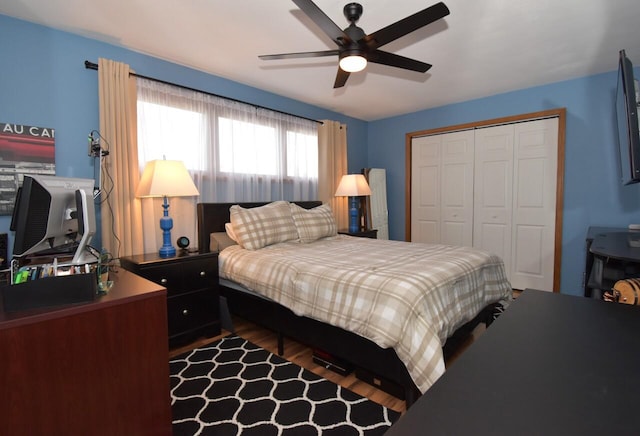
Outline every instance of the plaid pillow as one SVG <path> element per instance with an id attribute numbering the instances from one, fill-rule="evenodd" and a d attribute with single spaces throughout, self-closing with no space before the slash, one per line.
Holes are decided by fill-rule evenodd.
<path id="1" fill-rule="evenodd" d="M 245 209 L 238 205 L 231 206 L 230 211 L 230 219 L 237 242 L 245 249 L 256 250 L 275 243 L 298 239 L 298 233 L 291 214 L 289 203 L 285 201 L 276 201 L 260 207 Z"/>
<path id="2" fill-rule="evenodd" d="M 295 204 L 290 203 L 291 211 L 298 233 L 301 243 L 309 243 L 324 237 L 333 236 L 337 234 L 337 228 L 334 216 L 332 210 L 327 203 L 309 210 L 303 208 Z"/>

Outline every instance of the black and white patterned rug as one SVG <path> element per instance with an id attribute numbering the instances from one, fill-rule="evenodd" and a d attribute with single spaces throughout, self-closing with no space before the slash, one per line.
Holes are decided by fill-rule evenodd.
<path id="1" fill-rule="evenodd" d="M 235 335 L 231 335 L 211 344 L 180 355 L 170 361 L 173 426 L 174 436 L 193 435 L 240 435 L 247 436 L 294 435 L 298 436 L 315 435 L 382 435 L 401 414 L 371 401 L 314 374 Z"/>

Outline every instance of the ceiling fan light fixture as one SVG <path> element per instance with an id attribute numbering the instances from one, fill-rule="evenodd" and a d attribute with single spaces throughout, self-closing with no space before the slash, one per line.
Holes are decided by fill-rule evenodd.
<path id="1" fill-rule="evenodd" d="M 366 34 L 357 24 L 363 12 L 362 4 L 350 3 L 344 7 L 343 12 L 349 24 L 346 28 L 342 29 L 334 22 L 311 0 L 292 0 L 308 18 L 312 20 L 319 29 L 336 44 L 337 48 L 332 50 L 312 51 L 258 56 L 264 60 L 304 58 L 313 57 L 333 56 L 337 54 L 339 58 L 339 66 L 334 83 L 334 89 L 343 87 L 352 72 L 358 72 L 365 69 L 369 60 L 377 64 L 423 73 L 430 69 L 432 65 L 378 49 L 448 15 L 450 11 L 442 1 L 395 22 L 370 34 Z"/>
<path id="2" fill-rule="evenodd" d="M 351 54 L 340 58 L 339 64 L 341 69 L 346 72 L 352 73 L 362 71 L 366 67 L 367 63 L 367 59 L 359 54 Z"/>

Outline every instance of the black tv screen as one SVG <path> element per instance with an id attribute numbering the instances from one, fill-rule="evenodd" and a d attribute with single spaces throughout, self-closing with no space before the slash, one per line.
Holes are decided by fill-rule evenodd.
<path id="1" fill-rule="evenodd" d="M 620 51 L 617 88 L 616 95 L 616 114 L 618 129 L 618 142 L 620 161 L 621 179 L 623 184 L 627 185 L 640 182 L 640 136 L 637 101 L 636 94 L 637 87 L 634 78 L 632 62 L 627 58 L 624 50 Z"/>

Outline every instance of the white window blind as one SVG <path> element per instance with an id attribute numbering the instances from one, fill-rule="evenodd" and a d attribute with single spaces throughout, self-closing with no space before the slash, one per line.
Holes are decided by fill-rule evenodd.
<path id="1" fill-rule="evenodd" d="M 138 77 L 138 154 L 141 171 L 147 161 L 164 158 L 182 160 L 190 172 L 200 192 L 199 201 L 233 202 L 237 201 L 312 200 L 317 198 L 318 171 L 317 122 L 186 89 Z"/>

